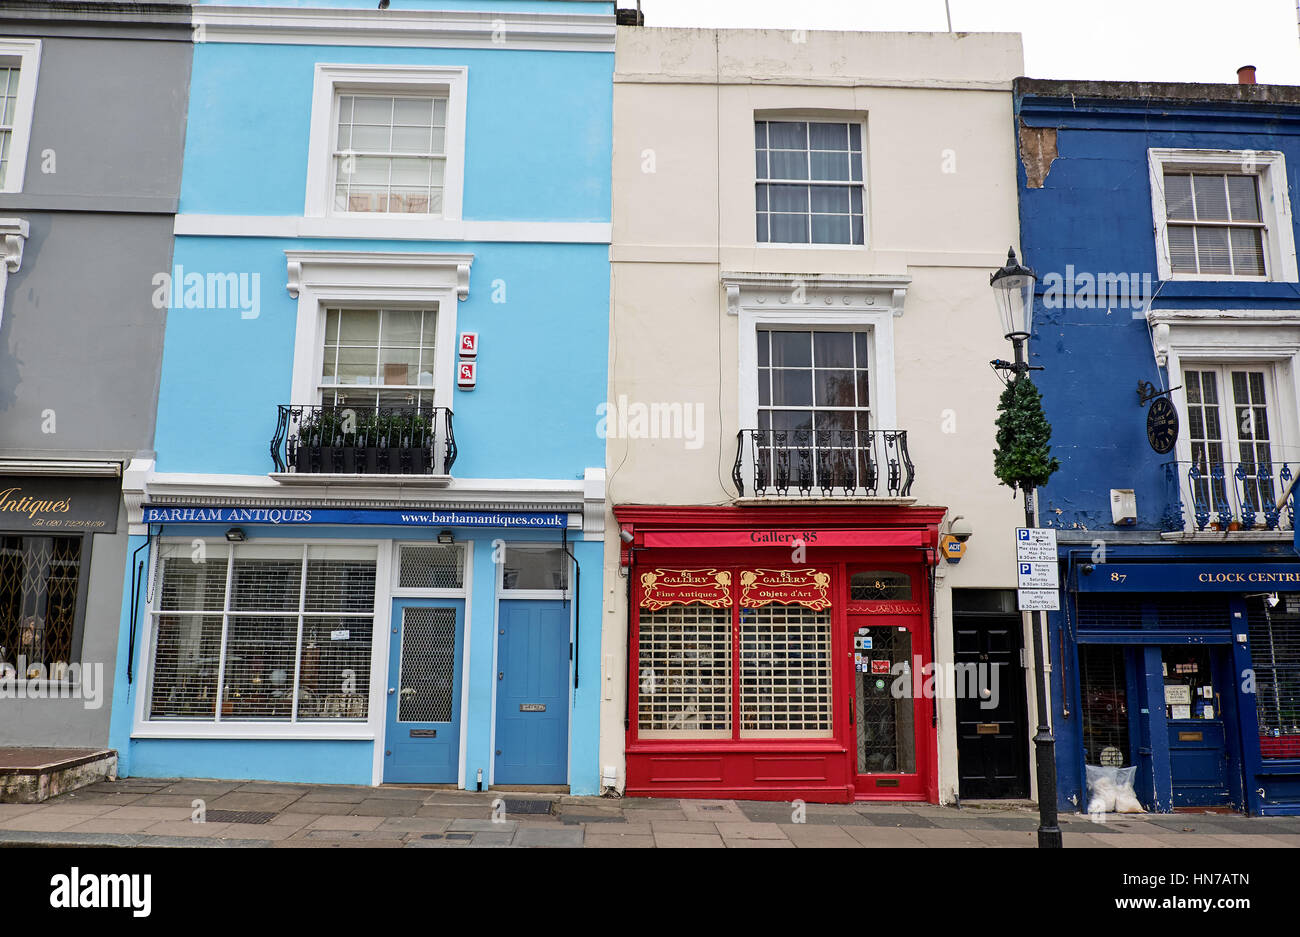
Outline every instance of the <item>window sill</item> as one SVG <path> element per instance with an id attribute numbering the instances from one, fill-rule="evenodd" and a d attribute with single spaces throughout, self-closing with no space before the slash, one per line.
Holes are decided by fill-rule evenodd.
<path id="1" fill-rule="evenodd" d="M 165 722 L 152 722 L 136 725 L 131 734 L 131 739 L 200 739 L 204 738 L 242 740 L 311 740 L 374 741 L 377 733 L 369 723 L 296 725 L 284 724 Z"/>
<path id="2" fill-rule="evenodd" d="M 453 477 L 445 474 L 397 474 L 393 475 L 361 473 L 357 474 L 345 474 L 298 472 L 268 472 L 268 477 L 279 484 L 290 485 L 327 485 L 361 487 L 445 487 L 451 484 Z"/>

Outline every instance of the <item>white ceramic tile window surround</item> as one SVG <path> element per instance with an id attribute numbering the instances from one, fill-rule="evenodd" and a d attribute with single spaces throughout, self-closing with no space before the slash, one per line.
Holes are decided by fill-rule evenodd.
<path id="1" fill-rule="evenodd" d="M 1292 211 L 1289 197 L 1284 153 L 1276 151 L 1148 148 L 1148 157 L 1159 280 L 1225 280 L 1251 282 L 1271 281 L 1300 282 L 1295 245 Z M 1167 209 L 1164 191 L 1164 172 L 1177 170 L 1254 175 L 1257 180 L 1261 217 L 1265 227 L 1264 250 L 1266 275 L 1262 277 L 1216 274 L 1173 272 L 1170 256 Z"/>
<path id="2" fill-rule="evenodd" d="M 847 181 L 845 185 L 860 186 L 862 194 L 863 220 L 863 244 L 758 241 L 756 232 L 753 233 L 755 247 L 760 249 L 773 250 L 864 251 L 871 248 L 871 225 L 870 194 L 867 159 L 869 141 L 865 113 L 824 110 L 808 111 L 774 110 L 754 110 L 751 128 L 759 122 L 785 121 L 807 123 L 853 124 L 860 128 L 860 180 Z M 764 180 L 759 179 L 754 155 L 757 146 L 752 129 L 749 144 L 751 152 L 749 163 L 754 174 L 751 187 L 752 207 L 756 218 L 758 213 L 757 198 L 757 185 Z"/>
<path id="3" fill-rule="evenodd" d="M 3 178 L 0 182 L 0 193 L 18 193 L 23 190 L 38 78 L 41 52 L 41 40 L 0 37 L 0 67 L 19 67 L 19 86 L 11 125 L 7 167 Z"/>
<path id="4" fill-rule="evenodd" d="M 873 428 L 897 429 L 893 320 L 901 314 L 910 277 L 878 274 L 838 275 L 815 274 L 795 275 L 726 272 L 720 277 L 727 292 L 727 313 L 739 316 L 739 359 L 738 415 L 742 428 L 758 428 L 758 381 L 757 330 L 761 327 L 800 329 L 833 329 L 870 332 L 870 382 Z"/>
<path id="5" fill-rule="evenodd" d="M 304 215 L 308 218 L 336 219 L 331 232 L 343 236 L 349 234 L 349 221 L 380 219 L 387 226 L 402 228 L 427 224 L 431 220 L 457 222 L 461 221 L 465 153 L 466 100 L 469 70 L 464 67 L 365 65 L 341 65 L 318 63 L 315 68 Z M 339 98 L 351 92 L 391 94 L 439 95 L 447 98 L 445 145 L 446 158 L 444 174 L 442 212 L 438 214 L 349 212 L 334 210 L 334 142 L 337 138 Z"/>
<path id="6" fill-rule="evenodd" d="M 454 254 L 286 250 L 288 292 L 299 301 L 292 378 L 292 404 L 318 403 L 327 307 L 372 308 L 376 306 L 437 309 L 435 346 L 434 405 L 454 408 L 453 392 L 457 341 L 456 321 L 459 301 L 467 298 L 473 254 Z"/>

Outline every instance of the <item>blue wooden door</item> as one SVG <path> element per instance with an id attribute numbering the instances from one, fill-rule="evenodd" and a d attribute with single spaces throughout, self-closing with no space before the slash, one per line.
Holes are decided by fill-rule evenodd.
<path id="1" fill-rule="evenodd" d="M 1223 686 L 1222 676 L 1212 664 L 1221 652 L 1204 646 L 1184 646 L 1162 648 L 1173 807 L 1226 806 L 1230 804 L 1229 777 L 1229 759 L 1223 714 L 1220 710 Z"/>
<path id="2" fill-rule="evenodd" d="M 391 619 L 385 750 L 383 778 L 388 783 L 454 783 L 458 781 L 463 635 L 463 600 L 396 599 L 393 603 Z"/>
<path id="3" fill-rule="evenodd" d="M 567 781 L 569 644 L 569 612 L 565 603 L 555 600 L 502 600 L 499 618 L 494 784 L 562 784 Z"/>

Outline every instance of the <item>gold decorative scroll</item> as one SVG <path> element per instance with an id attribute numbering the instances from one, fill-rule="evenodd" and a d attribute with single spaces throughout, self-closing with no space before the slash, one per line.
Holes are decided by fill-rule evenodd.
<path id="1" fill-rule="evenodd" d="M 642 573 L 640 579 L 642 588 L 641 607 L 655 611 L 674 604 L 686 605 L 697 603 L 716 608 L 730 607 L 732 603 L 732 579 L 730 571 L 713 568 L 703 569 L 673 569 L 658 568 Z"/>
<path id="2" fill-rule="evenodd" d="M 830 587 L 830 573 L 814 569 L 782 570 L 767 569 L 745 570 L 740 574 L 741 590 L 740 602 L 743 608 L 756 608 L 775 603 L 790 605 L 800 605 L 819 611 L 831 608 Z"/>
<path id="3" fill-rule="evenodd" d="M 855 606 L 853 610 L 857 613 L 900 615 L 920 614 L 921 606 L 919 601 L 868 600 L 860 603 L 861 607 Z"/>

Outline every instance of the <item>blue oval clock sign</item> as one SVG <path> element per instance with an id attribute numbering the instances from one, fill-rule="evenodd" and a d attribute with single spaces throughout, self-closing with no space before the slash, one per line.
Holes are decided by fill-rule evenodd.
<path id="1" fill-rule="evenodd" d="M 1177 411 L 1175 407 L 1167 396 L 1159 396 L 1152 401 L 1147 416 L 1147 433 L 1149 442 L 1155 453 L 1166 454 L 1173 449 L 1178 436 L 1179 422 Z"/>

